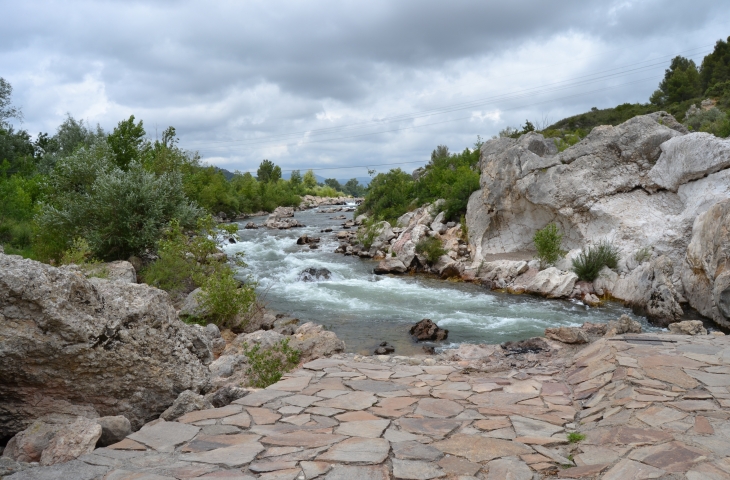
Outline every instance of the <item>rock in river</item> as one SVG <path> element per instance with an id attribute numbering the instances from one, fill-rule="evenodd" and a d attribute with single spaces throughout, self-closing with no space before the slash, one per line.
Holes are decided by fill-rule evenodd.
<path id="1" fill-rule="evenodd" d="M 325 268 L 319 268 L 311 267 L 302 271 L 299 276 L 299 280 L 306 282 L 313 282 L 330 279 L 332 272 Z"/>
<path id="2" fill-rule="evenodd" d="M 448 335 L 448 329 L 442 329 L 429 319 L 423 319 L 410 328 L 409 334 L 416 336 L 417 341 L 441 341 L 447 339 Z"/>

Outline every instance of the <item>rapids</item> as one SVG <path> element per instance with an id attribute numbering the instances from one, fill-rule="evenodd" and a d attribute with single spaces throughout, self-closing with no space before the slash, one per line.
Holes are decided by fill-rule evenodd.
<path id="1" fill-rule="evenodd" d="M 311 321 L 324 325 L 345 341 L 348 351 L 369 354 L 383 340 L 395 346 L 397 354 L 405 355 L 423 353 L 421 345 L 414 342 L 408 333 L 409 326 L 424 318 L 430 318 L 441 327 L 449 330 L 448 340 L 441 346 L 445 348 L 455 347 L 461 343 L 497 343 L 542 335 L 545 327 L 564 326 L 578 326 L 584 322 L 606 322 L 627 314 L 640 322 L 645 330 L 656 330 L 643 317 L 637 316 L 619 303 L 608 302 L 605 306 L 590 308 L 576 301 L 548 300 L 527 295 L 515 295 L 489 291 L 475 284 L 444 281 L 428 275 L 380 276 L 372 274 L 376 261 L 332 253 L 339 246 L 335 234 L 345 221 L 331 219 L 344 213 L 318 214 L 316 209 L 295 213 L 295 217 L 307 227 L 288 230 L 244 230 L 243 225 L 252 219 L 239 222 L 241 242 L 223 247 L 228 252 L 243 251 L 248 267 L 241 271 L 242 276 L 249 275 L 258 281 L 260 296 L 271 309 L 299 318 L 302 322 Z M 332 279 L 316 282 L 304 282 L 299 279 L 301 272 L 308 267 L 326 268 L 332 272 Z M 311 251 L 307 245 L 296 245 L 296 239 L 303 234 L 322 237 L 319 248 Z M 262 224 L 266 217 L 253 218 L 254 223 Z M 332 233 L 319 233 L 323 228 L 333 228 Z M 343 214 L 352 219 L 352 212 Z"/>

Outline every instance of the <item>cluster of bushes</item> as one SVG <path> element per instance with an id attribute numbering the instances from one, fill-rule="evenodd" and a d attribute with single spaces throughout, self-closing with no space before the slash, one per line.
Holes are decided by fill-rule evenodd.
<path id="1" fill-rule="evenodd" d="M 617 266 L 620 256 L 618 248 L 606 239 L 595 245 L 582 248 L 580 254 L 572 260 L 572 268 L 580 280 L 591 281 L 595 280 L 604 266 L 614 270 Z M 532 238 L 536 249 L 536 257 L 540 263 L 540 268 L 543 269 L 558 262 L 566 253 L 562 247 L 563 235 L 556 223 L 551 223 L 537 231 Z"/>
<path id="2" fill-rule="evenodd" d="M 467 148 L 462 153 L 452 154 L 446 146 L 438 146 L 432 153 L 428 164 L 411 175 L 398 168 L 376 175 L 370 183 L 364 200 L 358 210 L 358 214 L 365 213 L 392 223 L 400 216 L 409 211 L 441 198 L 446 200 L 444 207 L 447 220 L 459 221 L 460 217 L 465 214 L 469 196 L 479 188 L 479 179 L 480 173 L 477 167 L 482 142 L 479 136 L 473 149 Z"/>

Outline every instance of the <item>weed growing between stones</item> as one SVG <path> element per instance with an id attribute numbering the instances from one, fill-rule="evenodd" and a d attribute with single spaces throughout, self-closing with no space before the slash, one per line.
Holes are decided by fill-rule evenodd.
<path id="1" fill-rule="evenodd" d="M 289 339 L 284 339 L 279 342 L 267 348 L 263 348 L 258 344 L 251 347 L 246 343 L 243 344 L 243 352 L 248 359 L 249 366 L 246 372 L 248 379 L 249 386 L 260 388 L 265 388 L 279 381 L 284 373 L 297 366 L 300 356 L 300 352 L 294 349 L 289 346 Z"/>
<path id="2" fill-rule="evenodd" d="M 644 261 L 648 261 L 651 258 L 653 249 L 649 246 L 647 246 L 642 248 L 635 253 L 634 258 L 638 263 L 643 263 Z"/>
<path id="3" fill-rule="evenodd" d="M 569 442 L 572 443 L 578 443 L 582 441 L 586 438 L 585 434 L 580 433 L 576 432 L 570 432 L 567 437 Z"/>
<path id="4" fill-rule="evenodd" d="M 598 245 L 582 249 L 581 253 L 577 257 L 572 260 L 573 270 L 581 280 L 592 281 L 597 278 L 601 269 L 605 266 L 612 269 L 616 268 L 620 257 L 618 248 L 608 241 L 601 241 Z"/>
<path id="5" fill-rule="evenodd" d="M 540 263 L 540 269 L 544 269 L 551 265 L 555 264 L 566 252 L 561 248 L 563 235 L 556 223 L 551 223 L 542 229 L 537 231 L 533 237 L 533 242 L 536 248 L 537 252 L 536 256 Z"/>

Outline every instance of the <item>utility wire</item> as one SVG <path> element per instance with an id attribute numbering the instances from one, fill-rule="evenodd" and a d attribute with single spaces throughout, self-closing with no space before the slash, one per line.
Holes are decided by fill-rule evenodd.
<path id="1" fill-rule="evenodd" d="M 570 79 L 508 93 L 434 109 L 389 117 L 373 121 L 312 130 L 273 135 L 245 140 L 232 140 L 212 142 L 205 144 L 198 144 L 197 147 L 211 146 L 205 150 L 215 149 L 228 146 L 214 146 L 218 143 L 228 143 L 232 145 L 243 146 L 261 144 L 288 137 L 305 134 L 309 136 L 333 133 L 351 128 L 371 125 L 374 126 L 392 122 L 427 117 L 480 106 L 500 100 L 510 100 L 522 98 L 528 95 L 548 93 L 591 83 L 613 77 L 626 75 L 639 72 L 660 65 L 664 65 L 664 61 L 645 65 L 641 64 L 663 58 L 672 57 L 677 55 L 667 55 L 651 59 L 580 76 Z M 707 47 L 703 46 L 681 52 L 695 51 Z M 642 65 L 636 68 L 625 70 L 620 70 L 634 65 Z M 605 75 L 595 76 L 608 72 L 616 72 Z M 586 79 L 581 81 L 575 80 Z"/>

